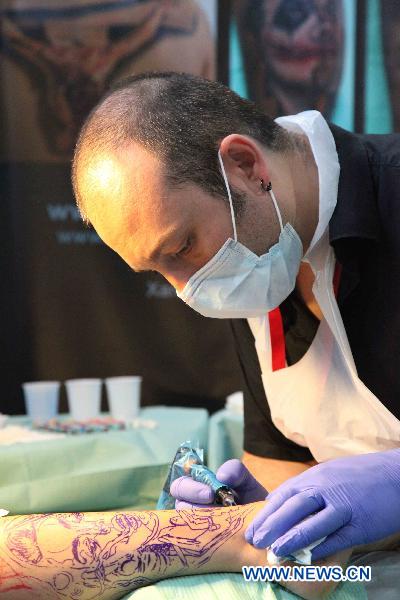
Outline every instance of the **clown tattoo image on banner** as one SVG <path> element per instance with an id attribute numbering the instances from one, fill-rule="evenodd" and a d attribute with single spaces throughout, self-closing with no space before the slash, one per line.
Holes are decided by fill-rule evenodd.
<path id="1" fill-rule="evenodd" d="M 243 55 L 249 96 L 261 106 L 272 116 L 297 113 L 305 108 L 314 108 L 330 117 L 341 75 L 343 60 L 343 40 L 344 34 L 342 0 L 235 0 L 235 11 Z"/>

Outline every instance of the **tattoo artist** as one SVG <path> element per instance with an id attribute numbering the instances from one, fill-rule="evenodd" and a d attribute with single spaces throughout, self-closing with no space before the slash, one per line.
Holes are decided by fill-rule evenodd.
<path id="1" fill-rule="evenodd" d="M 273 120 L 223 85 L 189 75 L 160 73 L 140 75 L 123 81 L 102 100 L 89 117 L 78 140 L 73 166 L 73 183 L 79 209 L 86 222 L 91 222 L 101 238 L 135 270 L 156 270 L 175 287 L 180 298 L 203 316 L 230 319 L 245 382 L 245 432 L 243 461 L 228 461 L 216 472 L 219 479 L 235 489 L 242 504 L 264 499 L 270 490 L 265 507 L 247 529 L 246 539 L 257 548 L 271 547 L 277 556 L 284 556 L 325 538 L 312 552 L 315 560 L 349 547 L 376 541 L 400 532 L 400 185 L 400 135 L 355 135 L 326 122 L 317 110 Z M 173 491 L 178 509 L 188 503 L 202 505 L 213 502 L 211 489 L 186 477 L 174 483 Z"/>

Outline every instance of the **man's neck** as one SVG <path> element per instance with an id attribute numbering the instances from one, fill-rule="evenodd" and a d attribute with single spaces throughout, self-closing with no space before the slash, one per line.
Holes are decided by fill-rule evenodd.
<path id="1" fill-rule="evenodd" d="M 293 167 L 296 174 L 295 188 L 296 202 L 296 220 L 295 227 L 299 234 L 302 240 L 304 254 L 308 249 L 318 224 L 319 214 L 319 185 L 318 170 L 310 144 L 306 135 L 298 136 L 299 151 L 295 153 L 294 159 L 295 163 Z M 299 271 L 296 282 L 296 289 L 303 302 L 314 315 L 320 320 L 322 319 L 322 312 L 313 294 L 312 289 L 315 277 L 309 264 L 302 262 Z"/>
<path id="2" fill-rule="evenodd" d="M 319 183 L 318 170 L 308 138 L 304 135 L 296 135 L 296 142 L 298 149 L 293 155 L 292 173 L 293 173 L 296 208 L 295 228 L 302 240 L 304 254 L 308 249 L 318 224 L 319 214 Z"/>
<path id="3" fill-rule="evenodd" d="M 312 288 L 315 278 L 314 274 L 309 264 L 302 261 L 296 281 L 296 291 L 298 295 L 310 311 L 317 319 L 322 320 L 323 314 L 319 305 L 313 293 Z"/>

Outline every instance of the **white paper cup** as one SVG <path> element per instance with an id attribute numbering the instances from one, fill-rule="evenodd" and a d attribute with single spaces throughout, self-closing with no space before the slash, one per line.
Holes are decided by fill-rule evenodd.
<path id="1" fill-rule="evenodd" d="M 121 376 L 119 377 L 111 377 L 106 379 L 106 384 L 108 400 L 110 412 L 112 417 L 118 420 L 127 421 L 134 419 L 138 416 L 140 405 L 140 397 L 142 377 L 138 376 Z"/>
<path id="2" fill-rule="evenodd" d="M 26 411 L 27 415 L 35 422 L 43 422 L 55 417 L 57 415 L 60 384 L 58 381 L 39 381 L 35 382 L 27 382 L 22 384 L 24 395 Z"/>
<path id="3" fill-rule="evenodd" d="M 88 378 L 84 379 L 72 379 L 65 382 L 67 392 L 69 411 L 72 419 L 79 421 L 86 421 L 98 417 L 100 413 L 101 395 L 101 388 L 102 380 L 97 378 Z"/>

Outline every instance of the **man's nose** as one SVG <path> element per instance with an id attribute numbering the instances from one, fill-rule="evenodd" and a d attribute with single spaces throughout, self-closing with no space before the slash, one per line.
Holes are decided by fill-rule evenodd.
<path id="1" fill-rule="evenodd" d="M 165 279 L 175 288 L 177 292 L 181 292 L 191 277 L 196 271 L 196 268 L 185 269 L 185 270 L 178 273 L 162 273 Z"/>
<path id="2" fill-rule="evenodd" d="M 189 276 L 185 281 L 183 278 L 174 276 L 172 275 L 164 275 L 165 279 L 175 288 L 177 292 L 181 292 L 184 288 L 189 278 Z"/>

